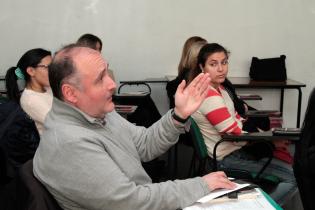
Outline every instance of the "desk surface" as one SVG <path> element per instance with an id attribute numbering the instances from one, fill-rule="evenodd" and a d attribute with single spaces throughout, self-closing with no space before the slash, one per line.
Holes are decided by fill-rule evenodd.
<path id="1" fill-rule="evenodd" d="M 290 87 L 294 88 L 299 87 L 306 87 L 306 85 L 305 84 L 291 79 L 287 79 L 286 81 L 256 81 L 252 80 L 248 77 L 228 77 L 228 78 L 236 88 L 249 87 L 279 87 L 284 87 L 288 88 Z M 141 80 L 125 80 L 119 82 L 121 83 L 134 83 L 132 84 L 139 83 L 166 83 L 174 78 L 176 78 L 176 76 L 164 76 L 166 77 L 154 78 L 148 78 Z M 0 75 L 0 80 L 4 80 L 5 76 L 4 75 Z"/>
<path id="2" fill-rule="evenodd" d="M 294 141 L 298 141 L 300 138 L 299 136 L 295 136 L 289 135 L 286 136 L 282 135 L 281 136 L 273 135 L 272 131 L 265 131 L 267 132 L 262 132 L 246 133 L 239 135 L 234 135 L 224 134 L 222 137 L 222 139 L 228 139 L 237 141 L 238 140 L 248 141 L 253 140 L 253 141 L 258 140 L 267 140 L 271 141 L 274 140 L 285 139 Z"/>
<path id="3" fill-rule="evenodd" d="M 306 85 L 305 84 L 291 79 L 287 79 L 286 81 L 255 81 L 248 77 L 228 77 L 228 78 L 232 83 L 235 88 L 247 88 L 251 87 L 260 88 L 269 88 L 267 87 L 274 88 L 293 88 L 306 87 Z M 166 77 L 156 78 L 149 78 L 141 80 L 125 80 L 119 82 L 121 83 L 127 83 L 131 84 L 144 83 L 166 83 L 176 78 L 176 76 L 164 76 Z"/>
<path id="4" fill-rule="evenodd" d="M 282 210 L 282 209 L 270 196 L 260 189 L 259 188 L 255 188 L 254 190 L 247 193 L 241 193 L 238 195 L 238 199 L 229 199 L 226 194 L 222 197 L 217 198 L 210 200 L 206 202 L 196 202 L 191 206 L 185 208 L 182 210 L 206 210 L 210 209 L 210 210 L 214 209 L 218 210 L 231 209 L 241 209 L 248 210 L 246 209 L 267 210 Z M 209 195 L 213 194 L 211 192 Z M 203 197 L 204 198 L 207 196 Z"/>
<path id="5" fill-rule="evenodd" d="M 248 77 L 228 77 L 228 78 L 231 82 L 235 88 L 246 88 L 251 87 L 260 88 L 258 87 L 265 88 L 269 87 L 272 88 L 291 88 L 306 87 L 306 85 L 305 84 L 291 79 L 287 79 L 286 81 L 258 81 L 252 80 Z"/>

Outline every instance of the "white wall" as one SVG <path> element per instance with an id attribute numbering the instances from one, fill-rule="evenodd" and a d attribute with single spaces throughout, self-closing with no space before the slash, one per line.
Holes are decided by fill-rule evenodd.
<path id="1" fill-rule="evenodd" d="M 251 56 L 266 57 L 273 57 L 284 53 L 287 57 L 286 61 L 288 77 L 306 83 L 308 87 L 303 89 L 303 100 L 302 115 L 303 117 L 309 92 L 314 85 L 313 81 L 315 61 L 315 1 L 311 0 L 220 0 L 172 0 L 80 0 L 1 0 L 0 7 L 0 75 L 5 74 L 6 69 L 15 64 L 23 52 L 31 48 L 42 47 L 54 51 L 64 44 L 75 41 L 83 33 L 94 33 L 102 39 L 104 43 L 103 55 L 108 59 L 118 81 L 123 80 L 142 79 L 148 77 L 158 77 L 175 74 L 182 46 L 185 40 L 192 35 L 199 35 L 211 42 L 217 42 L 225 46 L 232 52 L 230 62 L 230 76 L 248 76 Z M 285 114 L 285 126 L 295 126 L 297 91 L 286 91 Z M 257 106 L 277 108 L 279 94 L 275 91 L 270 97 L 267 93 Z M 164 91 L 164 86 L 154 87 L 153 96 L 158 103 L 163 113 L 167 106 L 166 96 L 161 97 L 160 91 Z"/>

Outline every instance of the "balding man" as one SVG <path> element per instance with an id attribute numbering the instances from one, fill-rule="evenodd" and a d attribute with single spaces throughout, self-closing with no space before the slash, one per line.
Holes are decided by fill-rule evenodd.
<path id="1" fill-rule="evenodd" d="M 177 141 L 179 134 L 183 132 L 186 120 L 201 104 L 206 95 L 210 80 L 207 74 L 200 74 L 187 88 L 184 80 L 179 86 L 175 96 L 175 108 L 169 112 L 150 128 L 138 127 L 128 122 L 114 111 L 114 105 L 112 101 L 112 95 L 116 85 L 108 75 L 107 63 L 102 57 L 100 53 L 92 49 L 73 45 L 69 45 L 58 52 L 49 68 L 49 78 L 54 97 L 52 108 L 47 117 L 45 123 L 46 128 L 34 159 L 34 174 L 49 190 L 64 209 L 98 209 L 121 210 L 125 209 L 138 210 L 176 209 L 186 207 L 216 188 L 231 188 L 235 187 L 234 183 L 230 182 L 223 172 L 212 173 L 205 176 L 184 180 L 177 180 L 153 184 L 150 178 L 141 165 L 141 161 L 149 161 L 164 153 Z"/>

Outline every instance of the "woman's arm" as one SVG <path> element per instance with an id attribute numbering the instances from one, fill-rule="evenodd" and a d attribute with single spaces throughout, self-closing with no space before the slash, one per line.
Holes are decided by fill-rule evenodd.
<path id="1" fill-rule="evenodd" d="M 211 89 L 208 94 L 208 95 L 200 109 L 201 111 L 205 116 L 211 124 L 213 126 L 221 133 L 225 133 L 240 134 L 242 131 L 240 120 L 241 120 L 240 116 L 234 111 L 233 115 L 230 113 L 228 108 L 226 104 L 227 104 L 223 97 L 215 90 Z"/>

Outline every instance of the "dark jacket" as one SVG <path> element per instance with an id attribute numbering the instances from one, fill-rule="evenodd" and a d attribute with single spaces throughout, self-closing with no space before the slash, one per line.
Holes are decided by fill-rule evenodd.
<path id="1" fill-rule="evenodd" d="M 22 109 L 19 104 L 10 101 L 0 104 L 0 147 L 4 152 L 7 159 L 7 164 L 11 166 L 15 169 L 20 167 L 25 162 L 33 157 L 38 146 L 40 138 L 34 122 Z"/>

